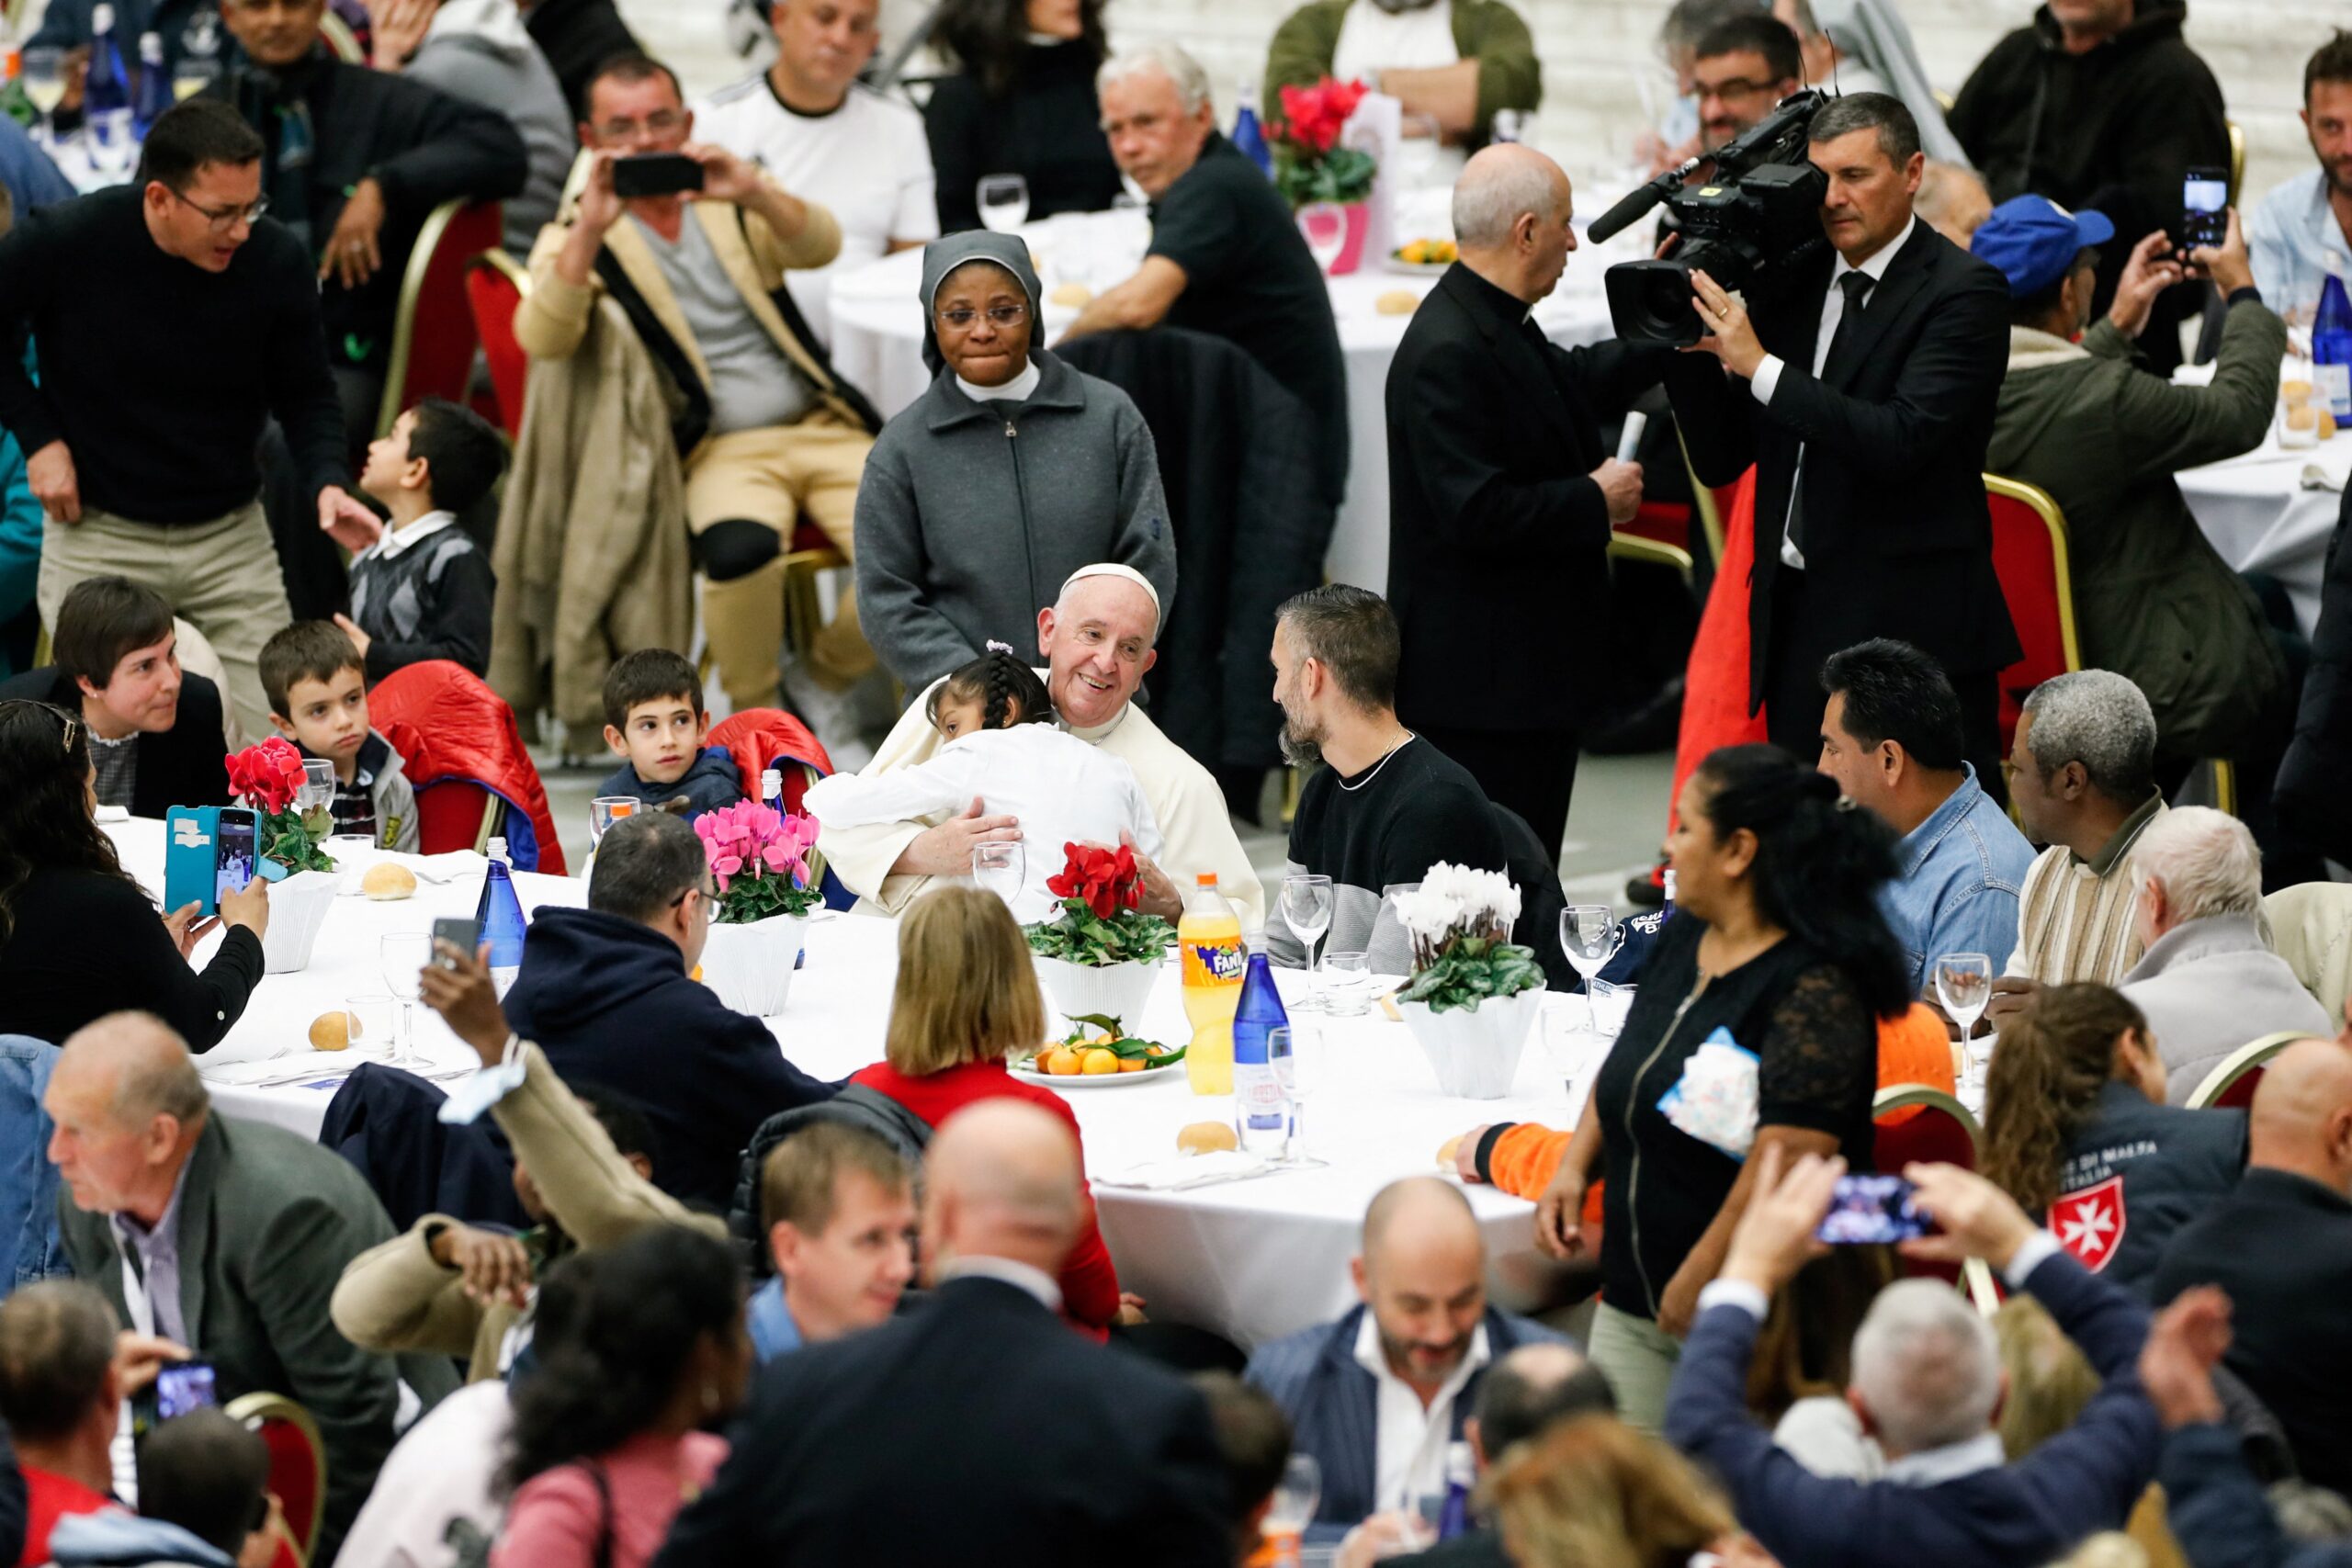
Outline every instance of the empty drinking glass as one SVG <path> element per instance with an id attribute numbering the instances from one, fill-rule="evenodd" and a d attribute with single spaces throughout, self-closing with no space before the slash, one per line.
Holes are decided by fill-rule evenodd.
<path id="1" fill-rule="evenodd" d="M 1989 1043 L 1982 1055 L 1971 1039 L 1975 1024 L 1989 1005 L 1994 967 L 1988 955 L 1975 953 L 1946 953 L 1936 960 L 1934 972 L 1937 990 L 1947 1012 L 1959 1026 L 1969 1080 L 1980 1084 L 1989 1059 Z"/>
<path id="2" fill-rule="evenodd" d="M 1349 219 L 1346 210 L 1337 203 L 1317 200 L 1302 207 L 1297 213 L 1297 222 L 1317 267 L 1328 276 L 1346 246 Z"/>
<path id="3" fill-rule="evenodd" d="M 1590 998 L 1590 986 L 1623 945 L 1625 931 L 1607 905 L 1570 905 L 1560 916 L 1560 940 L 1566 957 L 1587 985 L 1588 1018 L 1593 1030 L 1600 1031 L 1599 1016 Z"/>
<path id="4" fill-rule="evenodd" d="M 615 821 L 633 814 L 639 803 L 635 796 L 601 796 L 593 798 L 590 803 L 592 844 L 600 843 L 602 838 Z"/>
<path id="5" fill-rule="evenodd" d="M 1323 1011 L 1331 1017 L 1358 1017 L 1368 1011 L 1372 1002 L 1372 984 L 1367 953 L 1355 951 L 1328 952 L 1319 966 L 1323 990 Z"/>
<path id="6" fill-rule="evenodd" d="M 298 795 L 297 806 L 304 812 L 331 807 L 334 797 L 337 783 L 334 763 L 325 759 L 305 759 L 302 763 L 306 783 Z"/>
<path id="7" fill-rule="evenodd" d="M 1292 1122 L 1284 1154 L 1277 1163 L 1291 1168 L 1317 1167 L 1326 1162 L 1307 1156 L 1304 1143 L 1304 1111 L 1306 1100 L 1321 1087 L 1324 1066 L 1324 1043 L 1319 1032 L 1312 1025 L 1291 1024 L 1268 1031 L 1268 1057 L 1290 1103 Z"/>
<path id="8" fill-rule="evenodd" d="M 413 1010 L 421 994 L 422 970 L 431 958 L 430 936 L 423 933 L 400 933 L 382 936 L 379 944 L 379 964 L 386 985 L 401 1003 L 400 1027 L 394 1054 L 387 1059 L 390 1066 L 413 1068 L 423 1061 L 414 1045 Z"/>
<path id="9" fill-rule="evenodd" d="M 1322 1005 L 1317 997 L 1314 946 L 1330 926 L 1333 913 L 1332 880 L 1326 874 L 1297 874 L 1284 876 L 1281 893 L 1281 909 L 1286 925 L 1306 949 L 1308 983 L 1306 995 L 1292 1005 L 1291 1011 L 1308 1012 L 1319 1010 Z"/>
<path id="10" fill-rule="evenodd" d="M 1017 231 L 1027 219 L 1030 198 L 1025 178 L 1018 174 L 992 174 L 981 176 L 977 188 L 977 204 L 983 225 L 992 231 L 1008 233 Z"/>
<path id="11" fill-rule="evenodd" d="M 972 871 L 976 885 L 981 889 L 994 894 L 1009 906 L 1013 905 L 1022 890 L 1025 877 L 1025 856 L 1023 844 L 1018 841 L 989 841 L 975 845 L 972 853 Z"/>
<path id="12" fill-rule="evenodd" d="M 346 1050 L 379 1059 L 388 1058 L 393 1048 L 393 1027 L 395 1016 L 395 999 L 391 995 L 375 994 L 347 998 L 345 1004 Z"/>

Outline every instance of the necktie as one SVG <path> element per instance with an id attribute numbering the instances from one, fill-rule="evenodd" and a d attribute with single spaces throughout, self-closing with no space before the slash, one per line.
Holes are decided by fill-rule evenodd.
<path id="1" fill-rule="evenodd" d="M 1865 298 L 1876 281 L 1866 271 L 1849 271 L 1837 280 L 1846 299 L 1827 352 L 1817 364 L 1824 373 L 1837 354 L 1839 344 L 1848 339 L 1863 309 Z M 1788 533 L 1791 543 L 1802 554 L 1805 547 L 1804 477 L 1801 453 L 1796 502 L 1789 518 Z"/>

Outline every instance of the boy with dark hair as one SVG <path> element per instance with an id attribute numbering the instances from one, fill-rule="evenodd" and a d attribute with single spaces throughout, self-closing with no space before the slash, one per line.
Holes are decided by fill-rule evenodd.
<path id="1" fill-rule="evenodd" d="M 52 624 L 52 663 L 0 682 L 0 700 L 27 699 L 52 704 L 88 727 L 97 803 L 160 819 L 172 806 L 227 805 L 230 798 L 224 758 L 226 744 L 220 692 L 209 680 L 180 670 L 172 607 L 153 589 L 118 575 L 82 580 L 65 595 Z"/>
<path id="2" fill-rule="evenodd" d="M 607 747 L 628 761 L 600 786 L 601 795 L 632 796 L 652 807 L 690 818 L 743 798 L 739 771 L 725 747 L 707 746 L 708 726 L 700 680 L 689 660 L 668 649 L 646 649 L 627 655 L 611 667 L 602 686 Z"/>
<path id="3" fill-rule="evenodd" d="M 340 519 L 331 532 L 355 555 L 350 566 L 352 614 L 334 618 L 359 651 L 368 681 L 379 681 L 407 665 L 438 658 L 458 662 L 478 676 L 485 675 L 490 648 L 494 582 L 489 558 L 458 524 L 459 517 L 491 492 L 507 466 L 505 448 L 496 431 L 476 413 L 447 400 L 429 398 L 400 416 L 390 432 L 370 444 L 357 487 L 390 513 L 390 529 L 370 520 Z"/>
<path id="4" fill-rule="evenodd" d="M 419 844 L 416 802 L 399 752 L 369 725 L 366 676 L 361 655 L 350 637 L 330 622 L 305 620 L 284 628 L 264 644 L 259 660 L 260 676 L 278 734 L 294 742 L 305 756 L 333 762 L 337 784 L 331 808 L 336 834 L 366 834 L 380 848 L 413 852 Z"/>

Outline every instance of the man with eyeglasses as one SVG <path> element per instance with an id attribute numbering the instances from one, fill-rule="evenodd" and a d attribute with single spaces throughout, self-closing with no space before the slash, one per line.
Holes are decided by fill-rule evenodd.
<path id="1" fill-rule="evenodd" d="M 1701 123 L 1702 145 L 1712 152 L 1760 122 L 1782 98 L 1804 86 L 1802 56 L 1796 35 L 1786 26 L 1765 13 L 1738 17 L 1717 25 L 1701 38 L 1691 74 Z"/>
<path id="2" fill-rule="evenodd" d="M 153 589 L 214 644 L 228 677 L 227 694 L 247 732 L 265 733 L 269 709 L 256 672 L 261 643 L 292 618 L 260 502 L 256 445 L 270 415 L 284 428 L 300 492 L 321 524 L 369 513 L 344 490 L 343 426 L 324 349 L 316 274 L 302 245 L 276 220 L 263 219 L 260 141 L 229 106 L 197 99 L 169 110 L 151 130 L 134 182 L 47 209 L 0 239 L 0 340 L 28 331 L 41 347 L 39 386 L 12 355 L 0 355 L 0 422 L 27 449 L 29 486 L 48 515 L 37 592 L 43 621 L 53 627 L 68 591 L 85 578 L 118 573 Z"/>
<path id="3" fill-rule="evenodd" d="M 695 122 L 669 68 L 641 55 L 608 62 L 588 85 L 580 138 L 592 155 L 578 198 L 533 247 L 532 288 L 515 315 L 516 338 L 534 359 L 567 360 L 582 348 L 602 297 L 619 303 L 683 403 L 670 431 L 682 462 L 695 567 L 704 576 L 703 616 L 720 685 L 735 710 L 776 704 L 784 626 L 784 558 L 801 522 L 813 523 L 842 555 L 851 556 L 856 489 L 880 419 L 859 393 L 835 373 L 786 285 L 790 272 L 826 264 L 841 248 L 841 227 L 826 208 L 790 194 L 741 156 L 693 140 Z M 859 627 L 854 597 L 847 594 L 796 669 L 790 705 L 825 741 L 838 767 L 862 763 L 852 690 L 876 668 Z M 654 153 L 683 155 L 700 164 L 698 189 L 624 197 L 616 187 L 616 162 Z"/>

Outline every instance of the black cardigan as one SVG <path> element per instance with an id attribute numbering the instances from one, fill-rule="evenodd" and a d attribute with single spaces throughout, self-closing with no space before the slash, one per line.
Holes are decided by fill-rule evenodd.
<path id="1" fill-rule="evenodd" d="M 1027 185 L 1030 220 L 1065 212 L 1108 210 L 1122 191 L 1118 170 L 1100 127 L 1093 77 L 1096 64 L 1083 46 L 1074 42 L 1025 48 L 1005 94 L 992 98 L 970 70 L 937 82 L 923 115 L 936 177 L 936 208 L 943 234 L 982 227 L 977 201 L 978 181 L 988 174 L 1019 174 Z"/>
<path id="2" fill-rule="evenodd" d="M 136 765 L 130 810 L 132 816 L 162 819 L 170 807 L 230 804 L 222 705 L 218 686 L 203 676 L 184 671 L 175 723 L 168 731 L 138 734 L 135 741 Z M 79 687 L 54 666 L 43 666 L 0 682 L 0 700 L 27 699 L 49 703 L 77 717 L 83 712 Z"/>
<path id="3" fill-rule="evenodd" d="M 153 1013 L 180 1034 L 190 1051 L 200 1053 L 218 1043 L 242 1014 L 265 969 L 261 940 L 243 927 L 228 928 L 217 953 L 199 975 L 180 956 L 149 897 L 130 878 L 87 870 L 37 869 L 7 902 L 12 930 L 0 945 L 0 1033 L 22 1034 L 61 1044 L 74 1032 L 106 1014 L 128 1009 Z"/>

